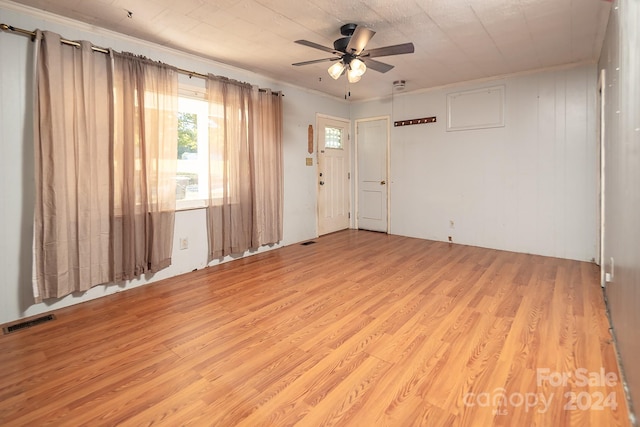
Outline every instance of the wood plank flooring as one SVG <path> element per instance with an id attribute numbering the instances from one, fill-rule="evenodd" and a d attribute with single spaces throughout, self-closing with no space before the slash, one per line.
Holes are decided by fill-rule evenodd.
<path id="1" fill-rule="evenodd" d="M 598 426 L 629 425 L 626 403 L 595 265 L 577 262 L 359 231 L 349 230 L 318 238 L 315 244 L 289 246 L 56 311 L 57 320 L 0 337 L 0 426 L 82 425 L 309 426 L 456 426 Z"/>

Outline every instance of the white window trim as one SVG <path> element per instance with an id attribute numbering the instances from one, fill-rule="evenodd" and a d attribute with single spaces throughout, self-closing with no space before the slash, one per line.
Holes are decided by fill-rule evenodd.
<path id="1" fill-rule="evenodd" d="M 206 101 L 206 93 L 204 88 L 200 87 L 183 84 L 181 83 L 179 87 L 179 98 L 188 98 L 202 101 Z M 202 197 L 194 199 L 186 199 L 176 200 L 175 210 L 180 211 L 198 209 L 206 208 L 208 205 L 208 197 Z M 199 181 L 201 181 L 203 177 L 202 171 L 199 175 Z M 207 114 L 207 121 L 204 123 L 208 123 L 208 111 Z M 204 141 L 200 141 L 201 144 Z M 208 179 L 206 181 L 208 184 Z"/>

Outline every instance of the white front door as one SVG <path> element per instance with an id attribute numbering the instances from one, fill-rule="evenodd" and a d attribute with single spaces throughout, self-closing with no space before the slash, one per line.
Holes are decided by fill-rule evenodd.
<path id="1" fill-rule="evenodd" d="M 349 140 L 348 133 L 350 125 L 349 121 L 345 121 L 324 117 L 318 117 L 318 213 L 318 233 L 321 235 L 349 228 L 350 222 L 350 201 L 349 180 L 350 176 L 349 165 Z"/>
<path id="2" fill-rule="evenodd" d="M 356 121 L 356 127 L 357 137 L 356 142 L 357 146 L 358 184 L 358 228 L 375 231 L 388 232 L 388 178 L 387 174 L 388 166 L 387 159 L 389 124 L 389 118 Z"/>

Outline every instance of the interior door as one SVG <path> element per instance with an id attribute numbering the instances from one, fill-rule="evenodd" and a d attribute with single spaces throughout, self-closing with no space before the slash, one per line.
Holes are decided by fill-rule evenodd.
<path id="1" fill-rule="evenodd" d="M 369 120 L 356 121 L 357 140 L 358 190 L 358 228 L 375 231 L 388 232 L 388 155 L 389 118 L 384 118 Z"/>
<path id="2" fill-rule="evenodd" d="M 350 222 L 350 200 L 349 181 L 350 177 L 349 164 L 349 141 L 348 132 L 351 122 L 319 116 L 318 124 L 318 234 L 322 235 L 349 228 Z"/>

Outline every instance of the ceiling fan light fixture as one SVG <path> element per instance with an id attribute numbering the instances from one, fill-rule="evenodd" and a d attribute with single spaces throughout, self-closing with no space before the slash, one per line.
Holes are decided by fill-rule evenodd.
<path id="1" fill-rule="evenodd" d="M 378 57 L 414 53 L 413 42 L 375 48 L 370 50 L 366 49 L 367 44 L 376 32 L 368 28 L 359 26 L 353 23 L 349 23 L 342 26 L 340 30 L 343 36 L 333 42 L 333 49 L 307 40 L 296 40 L 295 43 L 333 54 L 338 56 L 294 63 L 293 66 L 300 66 L 314 64 L 322 62 L 335 62 L 327 70 L 329 74 L 334 80 L 338 80 L 343 74 L 347 74 L 347 78 L 350 83 L 357 83 L 369 68 L 381 73 L 386 73 L 395 67 L 371 58 Z M 368 64 L 368 68 L 365 62 L 360 57 L 364 58 Z"/>
<path id="2" fill-rule="evenodd" d="M 355 58 L 350 61 L 349 65 L 350 71 L 354 74 L 358 76 L 362 76 L 366 71 L 367 67 L 363 61 L 357 58 Z"/>
<path id="3" fill-rule="evenodd" d="M 341 76 L 344 71 L 346 66 L 343 61 L 340 61 L 335 63 L 328 68 L 328 72 L 331 77 L 336 80 Z"/>
<path id="4" fill-rule="evenodd" d="M 359 75 L 351 69 L 350 68 L 347 72 L 347 78 L 350 84 L 351 83 L 355 83 L 361 80 L 362 75 Z"/>

